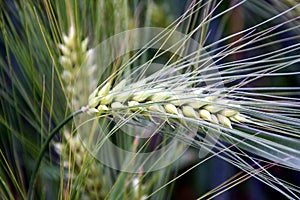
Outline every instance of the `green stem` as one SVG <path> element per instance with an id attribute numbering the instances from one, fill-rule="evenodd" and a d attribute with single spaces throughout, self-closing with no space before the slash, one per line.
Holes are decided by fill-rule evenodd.
<path id="1" fill-rule="evenodd" d="M 28 192 L 28 196 L 27 194 L 28 199 L 31 199 L 32 193 L 34 188 L 35 182 L 40 165 L 44 155 L 51 141 L 58 131 L 67 123 L 77 115 L 82 113 L 85 111 L 82 109 L 76 111 L 71 114 L 60 123 L 50 134 L 46 141 L 43 145 L 38 157 L 35 167 L 30 179 L 29 187 Z"/>

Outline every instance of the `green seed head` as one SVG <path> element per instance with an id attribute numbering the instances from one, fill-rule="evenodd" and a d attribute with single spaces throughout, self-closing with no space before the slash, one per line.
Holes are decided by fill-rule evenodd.
<path id="1" fill-rule="evenodd" d="M 152 104 L 152 105 L 148 107 L 148 110 L 155 112 L 166 113 L 166 112 L 163 106 L 158 104 Z"/>
<path id="2" fill-rule="evenodd" d="M 122 103 L 118 102 L 114 102 L 111 104 L 111 108 L 114 109 L 118 109 L 125 108 L 125 107 Z"/>
<path id="3" fill-rule="evenodd" d="M 182 108 L 182 112 L 184 116 L 196 119 L 199 119 L 200 116 L 199 115 L 191 106 L 183 106 Z"/>
<path id="4" fill-rule="evenodd" d="M 208 105 L 204 106 L 204 110 L 205 109 L 211 113 L 216 113 L 221 111 L 222 110 L 224 109 L 220 107 L 219 106 L 210 104 L 211 105 Z"/>
<path id="5" fill-rule="evenodd" d="M 138 106 L 139 104 L 139 102 L 135 101 L 128 101 L 128 106 L 132 108 L 129 109 L 132 111 L 136 111 L 140 109 Z"/>
<path id="6" fill-rule="evenodd" d="M 232 129 L 232 126 L 230 121 L 228 117 L 227 119 L 227 117 L 220 114 L 217 114 L 217 117 L 220 123 L 221 124 L 231 129 Z"/>
<path id="7" fill-rule="evenodd" d="M 89 100 L 90 113 L 94 113 L 98 115 L 105 113 L 109 114 L 112 111 L 117 112 L 118 109 L 126 109 L 133 112 L 140 111 L 139 113 L 153 122 L 153 116 L 149 113 L 154 112 L 161 113 L 160 115 L 164 120 L 169 121 L 168 117 L 179 119 L 180 123 L 186 124 L 185 120 L 188 118 L 199 120 L 200 119 L 210 122 L 214 124 L 219 124 L 231 129 L 232 129 L 232 122 L 236 122 L 241 123 L 246 121 L 245 117 L 243 116 L 237 111 L 231 108 L 226 108 L 229 102 L 227 99 L 218 99 L 217 96 L 206 96 L 201 99 L 201 94 L 202 90 L 198 89 L 193 90 L 189 93 L 181 94 L 176 94 L 176 99 L 173 93 L 163 91 L 160 87 L 147 90 L 147 89 L 129 92 L 131 91 L 121 92 L 125 86 L 127 81 L 123 80 L 112 89 L 110 83 L 106 83 L 102 88 L 98 88 L 90 95 Z M 170 116 L 166 115 L 165 117 L 161 114 L 170 114 L 175 116 Z M 177 98 L 182 95 L 183 99 Z"/>
<path id="8" fill-rule="evenodd" d="M 149 97 L 152 95 L 147 91 L 138 91 L 140 92 L 135 92 L 137 93 L 133 94 L 132 100 L 139 102 L 143 102 L 144 101 Z"/>
<path id="9" fill-rule="evenodd" d="M 97 108 L 97 109 L 99 112 L 98 113 L 99 115 L 107 111 L 109 111 L 109 108 L 105 105 L 99 105 Z"/>
<path id="10" fill-rule="evenodd" d="M 126 79 L 125 79 L 121 81 L 111 90 L 113 94 L 114 93 L 121 92 L 125 86 L 126 84 Z"/>
<path id="11" fill-rule="evenodd" d="M 172 114 L 179 115 L 177 108 L 172 104 L 166 104 L 164 107 L 166 112 L 170 114 Z"/>
<path id="12" fill-rule="evenodd" d="M 199 114 L 201 118 L 207 121 L 213 122 L 210 112 L 204 109 L 200 109 L 202 110 L 199 110 Z"/>
<path id="13" fill-rule="evenodd" d="M 219 113 L 222 115 L 228 117 L 230 117 L 238 113 L 237 111 L 231 109 L 225 108 Z"/>
<path id="14" fill-rule="evenodd" d="M 110 82 L 108 82 L 98 91 L 97 96 L 102 97 L 108 94 L 111 87 L 111 86 Z"/>
<path id="15" fill-rule="evenodd" d="M 101 104 L 104 105 L 108 105 L 112 103 L 114 95 L 113 97 L 113 94 L 109 94 L 105 96 L 101 99 Z"/>

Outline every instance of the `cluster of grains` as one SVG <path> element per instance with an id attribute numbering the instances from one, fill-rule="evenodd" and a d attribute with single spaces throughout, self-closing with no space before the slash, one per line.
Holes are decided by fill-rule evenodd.
<path id="1" fill-rule="evenodd" d="M 76 76 L 77 73 L 81 64 L 86 57 L 88 44 L 88 38 L 85 38 L 85 39 L 81 41 L 77 41 L 76 31 L 75 33 L 74 27 L 71 27 L 68 35 L 63 34 L 63 44 L 59 44 L 58 46 L 61 51 L 62 55 L 61 55 L 59 60 L 61 65 L 63 66 L 63 70 L 61 74 L 61 77 L 63 81 L 65 91 L 68 97 L 72 97 L 72 95 L 77 91 L 74 91 L 74 83 Z"/>
<path id="2" fill-rule="evenodd" d="M 89 199 L 104 199 L 107 192 L 103 186 L 107 185 L 108 179 L 102 174 L 102 167 L 97 164 L 93 157 L 89 156 L 89 154 L 83 146 L 78 135 L 71 136 L 66 129 L 64 134 L 68 142 L 67 144 L 57 143 L 55 145 L 57 152 L 61 154 L 64 159 L 65 157 L 64 166 L 65 168 L 72 171 L 72 175 L 68 177 L 74 181 L 79 175 L 84 178 L 84 195 Z M 88 166 L 83 167 L 84 162 L 88 163 Z"/>
<path id="3" fill-rule="evenodd" d="M 64 129 L 64 136 L 68 144 L 56 143 L 55 145 L 58 152 L 65 159 L 64 164 L 65 169 L 73 169 L 71 173 L 69 172 L 68 178 L 74 180 L 78 176 L 84 176 L 84 188 L 83 195 L 87 196 L 89 200 L 90 199 L 104 199 L 105 195 L 105 190 L 103 186 L 107 183 L 106 179 L 102 172 L 103 168 L 98 162 L 96 162 L 83 146 L 79 138 L 78 133 L 72 136 L 68 133 L 72 132 L 67 128 Z M 62 72 L 61 77 L 63 81 L 63 87 L 65 91 L 67 98 L 68 102 L 72 102 L 73 106 L 78 101 L 78 97 L 80 94 L 80 90 L 74 85 L 77 73 L 82 63 L 86 57 L 87 53 L 88 41 L 88 37 L 83 40 L 78 40 L 78 36 L 75 31 L 74 27 L 71 27 L 68 35 L 63 34 L 63 44 L 58 45 L 60 50 L 62 54 L 59 60 L 63 68 Z M 90 160 L 90 164 L 84 167 L 83 166 L 83 160 Z"/>
<path id="4" fill-rule="evenodd" d="M 205 95 L 199 90 L 190 90 L 190 93 L 182 94 L 175 94 L 171 92 L 166 92 L 164 87 L 159 87 L 152 89 L 147 89 L 138 91 L 134 90 L 130 92 L 121 92 L 127 82 L 123 80 L 116 86 L 112 88 L 109 82 L 101 88 L 99 87 L 95 89 L 89 98 L 89 112 L 96 115 L 108 114 L 122 110 L 128 112 L 137 112 L 149 118 L 153 112 L 158 113 L 162 116 L 164 115 L 173 118 L 199 120 L 204 120 L 216 124 L 220 124 L 228 128 L 232 129 L 232 122 L 242 123 L 246 121 L 245 117 L 235 109 L 231 109 L 231 107 L 238 107 L 228 100 L 224 99 L 220 99 L 216 96 L 209 96 Z"/>

